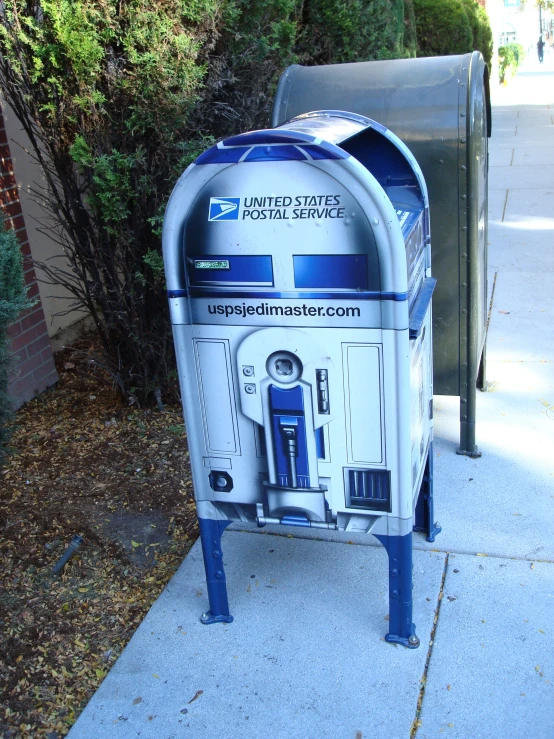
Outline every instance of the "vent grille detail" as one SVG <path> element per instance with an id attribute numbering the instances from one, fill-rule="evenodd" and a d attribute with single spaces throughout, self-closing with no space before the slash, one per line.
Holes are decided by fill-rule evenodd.
<path id="1" fill-rule="evenodd" d="M 347 506 L 377 511 L 391 512 L 390 479 L 390 472 L 386 470 L 346 469 L 345 479 L 347 491 Z"/>

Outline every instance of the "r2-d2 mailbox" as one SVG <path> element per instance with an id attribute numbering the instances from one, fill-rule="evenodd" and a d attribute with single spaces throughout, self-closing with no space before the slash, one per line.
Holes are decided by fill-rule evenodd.
<path id="1" fill-rule="evenodd" d="M 430 273 L 429 213 L 426 187 L 416 160 L 396 136 L 373 120 L 345 112 L 325 111 L 303 115 L 275 129 L 247 133 L 227 139 L 203 153 L 179 180 L 169 202 L 164 222 L 163 246 L 169 298 L 207 580 L 210 607 L 202 622 L 231 621 L 221 551 L 221 532 L 233 521 L 373 533 L 386 548 L 389 556 L 389 641 L 415 648 L 419 643 L 412 620 L 412 529 L 423 530 L 431 542 L 439 529 L 433 522 L 431 298 L 435 282 Z"/>

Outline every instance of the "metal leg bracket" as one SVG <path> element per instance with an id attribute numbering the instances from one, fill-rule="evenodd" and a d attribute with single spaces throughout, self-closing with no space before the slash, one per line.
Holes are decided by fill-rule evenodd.
<path id="1" fill-rule="evenodd" d="M 413 604 L 412 589 L 412 532 L 403 536 L 376 535 L 376 537 L 387 550 L 389 561 L 389 632 L 385 637 L 386 641 L 399 644 L 411 649 L 419 647 L 420 641 L 415 632 L 415 625 L 412 621 L 412 608 Z"/>
<path id="2" fill-rule="evenodd" d="M 210 610 L 202 614 L 200 619 L 203 624 L 210 624 L 219 622 L 230 623 L 233 619 L 229 612 L 225 573 L 224 572 L 221 545 L 221 537 L 224 530 L 230 523 L 230 521 L 199 518 L 199 524 L 205 568 Z"/>
<path id="3" fill-rule="evenodd" d="M 433 445 L 432 442 L 429 446 L 427 459 L 421 486 L 415 510 L 415 523 L 413 530 L 419 532 L 424 532 L 428 542 L 434 542 L 437 534 L 441 532 L 441 526 L 434 521 L 433 478 Z"/>

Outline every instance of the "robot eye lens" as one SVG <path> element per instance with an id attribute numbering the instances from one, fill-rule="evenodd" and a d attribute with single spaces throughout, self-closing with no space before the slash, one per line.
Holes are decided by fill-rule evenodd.
<path id="1" fill-rule="evenodd" d="M 278 375 L 285 376 L 290 376 L 293 371 L 293 365 L 291 361 L 287 359 L 280 359 L 275 362 L 275 370 Z"/>
<path id="2" fill-rule="evenodd" d="M 301 377 L 303 370 L 302 361 L 294 354 L 287 351 L 278 351 L 270 355 L 267 361 L 266 367 L 268 375 L 274 380 L 285 385 L 294 383 Z"/>

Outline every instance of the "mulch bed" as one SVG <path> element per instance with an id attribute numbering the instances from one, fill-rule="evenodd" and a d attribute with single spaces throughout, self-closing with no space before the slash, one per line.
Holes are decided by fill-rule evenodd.
<path id="1" fill-rule="evenodd" d="M 18 413 L 12 452 L 0 471 L 0 691 L 0 738 L 45 737 L 56 739 L 64 737 L 197 537 L 195 512 L 189 461 L 180 406 L 176 403 L 162 411 L 125 406 L 112 387 L 109 377 L 91 361 L 92 349 L 84 342 L 78 351 L 67 349 L 56 356 L 60 380 L 56 388 L 24 406 Z M 51 570 L 76 533 L 85 541 L 58 576 Z"/>

